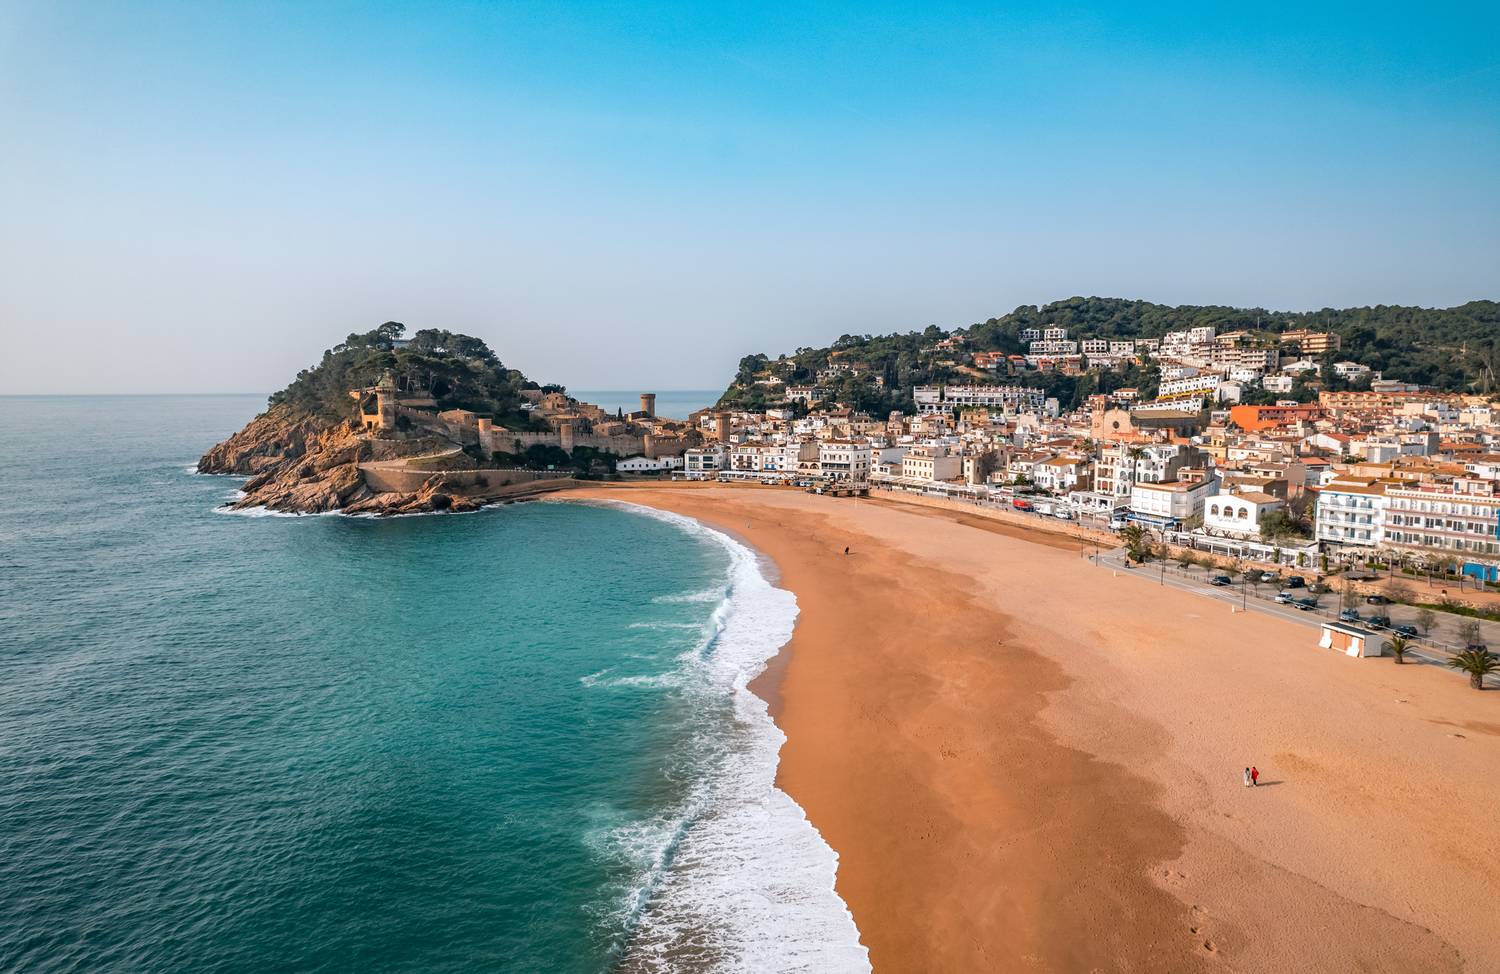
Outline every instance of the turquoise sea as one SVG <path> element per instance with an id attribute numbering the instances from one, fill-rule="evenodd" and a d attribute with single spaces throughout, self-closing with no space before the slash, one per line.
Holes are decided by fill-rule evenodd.
<path id="1" fill-rule="evenodd" d="M 852 919 L 832 889 L 837 858 L 772 779 L 781 736 L 745 684 L 789 636 L 797 608 L 742 545 L 684 519 L 622 507 L 550 502 L 520 504 L 469 514 L 388 519 L 230 515 L 217 510 L 237 482 L 190 472 L 196 456 L 257 413 L 261 397 L 0 398 L 0 971 L 860 971 L 868 968 Z"/>

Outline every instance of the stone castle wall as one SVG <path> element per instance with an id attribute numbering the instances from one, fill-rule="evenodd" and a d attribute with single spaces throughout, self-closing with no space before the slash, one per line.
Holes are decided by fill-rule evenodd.
<path id="1" fill-rule="evenodd" d="M 491 490 L 510 485 L 550 479 L 562 479 L 556 471 L 535 471 L 519 469 L 480 469 L 436 471 L 362 464 L 360 470 L 365 482 L 373 492 L 414 493 L 421 490 L 433 476 L 440 477 L 443 485 L 457 489 L 481 488 Z"/>

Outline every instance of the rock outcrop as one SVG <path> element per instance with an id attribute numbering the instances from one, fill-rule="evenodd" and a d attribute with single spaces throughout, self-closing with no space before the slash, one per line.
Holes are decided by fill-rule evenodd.
<path id="1" fill-rule="evenodd" d="M 455 444 L 439 435 L 407 434 L 396 436 L 371 435 L 350 420 L 331 424 L 282 406 L 275 406 L 205 454 L 198 463 L 199 472 L 248 475 L 241 496 L 227 506 L 238 509 L 261 507 L 276 511 L 298 513 L 340 512 L 379 515 L 471 511 L 506 496 L 528 491 L 528 485 L 516 485 L 513 489 L 454 486 L 452 472 L 473 469 L 477 464 Z M 416 474 L 405 479 L 416 489 L 372 491 L 360 464 L 405 468 L 408 461 Z M 556 485 L 541 484 L 530 489 L 553 489 Z"/>
<path id="2" fill-rule="evenodd" d="M 308 440 L 325 430 L 328 424 L 307 413 L 285 405 L 274 405 L 228 439 L 209 450 L 198 462 L 197 468 L 200 473 L 253 476 L 286 460 L 300 457 L 306 452 Z"/>

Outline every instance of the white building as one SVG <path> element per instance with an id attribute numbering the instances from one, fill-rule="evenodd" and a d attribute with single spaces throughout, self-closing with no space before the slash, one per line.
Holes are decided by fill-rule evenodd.
<path id="1" fill-rule="evenodd" d="M 1204 374 L 1162 381 L 1159 386 L 1158 399 L 1168 399 L 1191 398 L 1200 399 L 1210 397 L 1218 399 L 1221 378 L 1215 374 Z"/>
<path id="2" fill-rule="evenodd" d="M 684 462 L 683 457 L 671 456 L 653 458 L 642 456 L 633 456 L 621 460 L 616 463 L 616 472 L 635 474 L 661 472 L 681 468 Z"/>
<path id="3" fill-rule="evenodd" d="M 872 462 L 872 451 L 869 443 L 849 441 L 830 440 L 818 443 L 818 460 L 820 473 L 827 478 L 859 482 L 868 479 Z"/>
<path id="4" fill-rule="evenodd" d="M 724 467 L 728 451 L 723 445 L 713 445 L 705 447 L 688 449 L 683 455 L 684 471 L 689 479 L 709 479 Z"/>
<path id="5" fill-rule="evenodd" d="M 1384 485 L 1371 478 L 1338 478 L 1327 484 L 1318 495 L 1315 516 L 1315 536 L 1318 541 L 1341 545 L 1374 548 L 1383 542 L 1387 502 Z"/>
<path id="6" fill-rule="evenodd" d="M 914 389 L 913 397 L 919 412 L 924 414 L 947 413 L 956 407 L 961 408 L 983 407 L 998 408 L 1009 413 L 1042 411 L 1046 406 L 1046 399 L 1041 389 L 1017 385 L 954 385 L 950 386 L 919 386 Z"/>
<path id="7" fill-rule="evenodd" d="M 1218 480 L 1210 476 L 1198 482 L 1176 480 L 1159 483 L 1136 482 L 1132 487 L 1130 507 L 1132 519 L 1165 526 L 1177 526 L 1201 514 L 1208 498 L 1218 491 Z"/>
<path id="8" fill-rule="evenodd" d="M 1265 514 L 1284 507 L 1284 501 L 1273 495 L 1256 491 L 1247 491 L 1242 493 L 1220 493 L 1209 498 L 1205 505 L 1203 517 L 1203 528 L 1205 532 L 1240 537 L 1259 537 L 1260 523 Z"/>
<path id="9" fill-rule="evenodd" d="M 1055 493 L 1064 493 L 1077 489 L 1087 489 L 1092 483 L 1092 464 L 1090 460 L 1076 457 L 1064 457 L 1060 456 L 1041 461 L 1033 465 L 1031 477 L 1037 487 Z"/>
<path id="10" fill-rule="evenodd" d="M 745 474 L 772 474 L 793 475 L 798 473 L 800 462 L 816 460 L 818 453 L 816 444 L 811 442 L 783 444 L 776 444 L 760 442 L 748 442 L 734 446 L 730 455 L 729 470 Z"/>

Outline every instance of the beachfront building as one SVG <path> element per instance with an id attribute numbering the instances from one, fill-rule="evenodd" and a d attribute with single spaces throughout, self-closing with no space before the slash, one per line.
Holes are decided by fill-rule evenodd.
<path id="1" fill-rule="evenodd" d="M 1132 486 L 1129 519 L 1157 527 L 1177 528 L 1202 514 L 1208 498 L 1218 491 L 1218 479 L 1211 475 L 1199 480 L 1177 480 L 1157 483 L 1137 482 Z"/>
<path id="2" fill-rule="evenodd" d="M 1259 537 L 1261 519 L 1270 512 L 1284 507 L 1284 500 L 1269 493 L 1257 491 L 1244 491 L 1239 493 L 1222 492 L 1209 498 L 1205 505 L 1203 515 L 1203 530 L 1207 533 L 1242 538 Z"/>
<path id="3" fill-rule="evenodd" d="M 818 443 L 818 461 L 820 473 L 827 479 L 861 482 L 867 480 L 872 464 L 872 449 L 869 443 L 844 440 L 829 440 Z"/>
<path id="4" fill-rule="evenodd" d="M 1473 478 L 1457 478 L 1449 483 L 1392 484 L 1386 487 L 1385 541 L 1388 546 L 1399 551 L 1432 555 L 1457 564 L 1462 573 L 1487 581 L 1500 581 L 1500 499 L 1496 481 Z"/>
<path id="5" fill-rule="evenodd" d="M 1331 481 L 1319 492 L 1314 520 L 1316 540 L 1334 546 L 1347 546 L 1372 550 L 1384 541 L 1385 512 L 1387 507 L 1384 484 L 1375 479 L 1344 476 Z"/>
<path id="6" fill-rule="evenodd" d="M 960 456 L 950 454 L 946 447 L 940 445 L 913 447 L 901 460 L 901 476 L 907 480 L 928 481 L 947 481 L 959 478 L 962 474 L 962 460 Z"/>
<path id="7" fill-rule="evenodd" d="M 712 479 L 725 465 L 728 450 L 723 446 L 716 444 L 705 447 L 688 449 L 683 456 L 685 476 L 689 479 Z"/>
<path id="8" fill-rule="evenodd" d="M 677 456 L 648 457 L 638 455 L 619 460 L 616 465 L 616 472 L 624 474 L 633 474 L 656 473 L 682 468 L 684 458 Z"/>
<path id="9" fill-rule="evenodd" d="M 1206 455 L 1196 447 L 1186 444 L 1157 443 L 1138 445 L 1117 442 L 1107 444 L 1100 452 L 1095 473 L 1095 490 L 1117 497 L 1129 497 L 1136 482 L 1156 483 L 1174 480 L 1182 469 L 1201 465 L 1206 462 Z"/>
<path id="10" fill-rule="evenodd" d="M 801 463 L 816 460 L 818 453 L 816 442 L 805 442 L 783 443 L 749 442 L 733 446 L 729 457 L 730 461 L 728 468 L 731 472 L 743 475 L 795 475 L 799 471 Z"/>

